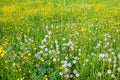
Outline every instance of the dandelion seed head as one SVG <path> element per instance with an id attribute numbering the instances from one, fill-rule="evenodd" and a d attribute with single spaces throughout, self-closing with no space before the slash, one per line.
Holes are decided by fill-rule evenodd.
<path id="1" fill-rule="evenodd" d="M 111 70 L 107 70 L 107 73 L 110 74 L 113 72 Z"/>
<path id="2" fill-rule="evenodd" d="M 63 76 L 63 72 L 59 72 L 59 75 L 62 76 Z"/>

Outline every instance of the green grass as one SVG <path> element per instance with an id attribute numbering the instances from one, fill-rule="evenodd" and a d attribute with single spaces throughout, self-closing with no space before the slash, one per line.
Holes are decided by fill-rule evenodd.
<path id="1" fill-rule="evenodd" d="M 47 1 L 47 0 L 1 0 L 0 3 L 0 80 L 119 80 L 120 78 L 120 47 L 120 1 L 116 0 L 112 1 L 108 0 L 52 0 Z"/>

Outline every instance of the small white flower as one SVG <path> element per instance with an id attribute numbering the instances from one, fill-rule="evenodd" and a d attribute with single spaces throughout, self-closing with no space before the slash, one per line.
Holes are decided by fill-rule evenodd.
<path id="1" fill-rule="evenodd" d="M 81 52 L 81 49 L 78 49 L 79 52 Z"/>
<path id="2" fill-rule="evenodd" d="M 108 70 L 107 73 L 110 74 L 113 72 L 110 70 Z"/>
<path id="3" fill-rule="evenodd" d="M 107 38 L 103 39 L 106 41 L 107 41 Z"/>
<path id="4" fill-rule="evenodd" d="M 55 59 L 54 57 L 53 62 L 56 62 L 56 58 Z"/>
<path id="5" fill-rule="evenodd" d="M 49 35 L 45 35 L 46 39 L 48 36 Z"/>
<path id="6" fill-rule="evenodd" d="M 52 54 L 52 51 L 51 50 L 47 51 L 50 53 L 48 54 Z"/>
<path id="7" fill-rule="evenodd" d="M 72 66 L 71 63 L 66 64 L 69 66 L 67 67 L 71 67 Z"/>
<path id="8" fill-rule="evenodd" d="M 73 73 L 76 74 L 77 72 L 77 70 L 73 70 Z"/>
<path id="9" fill-rule="evenodd" d="M 108 58 L 108 59 L 109 64 L 112 60 L 111 58 Z"/>
<path id="10" fill-rule="evenodd" d="M 108 34 L 108 38 L 111 38 L 110 34 L 109 36 Z"/>
<path id="11" fill-rule="evenodd" d="M 63 61 L 63 63 L 67 64 L 67 61 Z"/>
<path id="12" fill-rule="evenodd" d="M 116 54 L 114 53 L 116 52 L 112 52 L 112 55 Z"/>
<path id="13" fill-rule="evenodd" d="M 98 72 L 98 76 L 101 77 L 102 75 L 102 73 L 100 72 Z"/>
<path id="14" fill-rule="evenodd" d="M 118 54 L 118 58 L 120 59 L 120 54 Z"/>
<path id="15" fill-rule="evenodd" d="M 116 42 L 116 40 L 113 40 L 113 42 Z"/>
<path id="16" fill-rule="evenodd" d="M 48 48 L 45 48 L 46 53 L 48 50 Z"/>
<path id="17" fill-rule="evenodd" d="M 113 67 L 116 67 L 117 65 L 118 64 L 114 63 Z"/>
<path id="18" fill-rule="evenodd" d="M 85 62 L 89 62 L 89 59 L 86 59 Z"/>
<path id="19" fill-rule="evenodd" d="M 79 59 L 77 58 L 79 57 L 74 57 L 75 60 Z"/>
<path id="20" fill-rule="evenodd" d="M 120 72 L 120 67 L 118 67 L 118 72 Z"/>
<path id="21" fill-rule="evenodd" d="M 55 50 L 52 50 L 52 53 L 55 53 Z"/>
<path id="22" fill-rule="evenodd" d="M 49 35 L 52 34 L 52 31 L 49 31 L 48 33 Z"/>
<path id="23" fill-rule="evenodd" d="M 77 63 L 76 62 L 76 60 L 73 60 L 73 64 Z"/>
<path id="24" fill-rule="evenodd" d="M 116 60 L 118 58 L 115 56 L 112 57 Z"/>
<path id="25" fill-rule="evenodd" d="M 85 67 L 85 64 L 81 65 L 84 67 Z"/>
<path id="26" fill-rule="evenodd" d="M 99 43 L 98 42 L 97 47 L 100 47 L 101 44 Z"/>
<path id="27" fill-rule="evenodd" d="M 65 74 L 67 75 L 64 77 L 69 78 L 69 74 Z"/>
<path id="28" fill-rule="evenodd" d="M 113 74 L 111 74 L 111 78 L 115 78 L 115 75 Z"/>
<path id="29" fill-rule="evenodd" d="M 113 63 L 116 64 L 117 62 L 118 61 L 114 60 Z"/>
<path id="30" fill-rule="evenodd" d="M 107 59 L 109 57 L 108 53 L 105 53 L 104 55 Z"/>
<path id="31" fill-rule="evenodd" d="M 68 60 L 68 56 L 66 56 L 65 59 Z"/>
<path id="32" fill-rule="evenodd" d="M 58 44 L 58 42 L 59 41 L 55 40 L 55 43 Z"/>
<path id="33" fill-rule="evenodd" d="M 45 38 L 44 37 L 43 42 L 47 42 L 47 39 Z"/>
<path id="34" fill-rule="evenodd" d="M 59 72 L 59 75 L 62 76 L 63 74 L 63 72 Z"/>
<path id="35" fill-rule="evenodd" d="M 12 66 L 15 66 L 17 64 L 13 63 Z"/>
<path id="36" fill-rule="evenodd" d="M 81 54 L 79 51 L 78 55 L 80 56 Z"/>
<path id="37" fill-rule="evenodd" d="M 34 66 L 38 67 L 40 65 L 37 64 Z"/>
<path id="38" fill-rule="evenodd" d="M 67 68 L 67 63 L 63 64 L 64 69 L 66 66 Z"/>
<path id="39" fill-rule="evenodd" d="M 100 54 L 98 55 L 100 58 L 104 58 L 105 54 Z"/>
<path id="40" fill-rule="evenodd" d="M 69 72 L 69 69 L 67 68 L 65 68 L 65 73 Z"/>
<path id="41" fill-rule="evenodd" d="M 35 51 L 37 48 L 34 48 Z"/>
<path id="42" fill-rule="evenodd" d="M 67 39 L 63 38 L 62 41 L 63 39 L 63 41 Z"/>
<path id="43" fill-rule="evenodd" d="M 96 55 L 94 54 L 96 53 L 91 53 L 92 56 Z"/>
<path id="44" fill-rule="evenodd" d="M 107 47 L 110 43 L 108 42 L 106 43 Z"/>
<path id="45" fill-rule="evenodd" d="M 75 73 L 77 74 L 74 76 L 79 77 L 79 73 Z"/>
<path id="46" fill-rule="evenodd" d="M 60 54 L 60 51 L 57 51 L 57 54 Z"/>
<path id="47" fill-rule="evenodd" d="M 70 78 L 73 78 L 73 75 L 71 73 Z"/>

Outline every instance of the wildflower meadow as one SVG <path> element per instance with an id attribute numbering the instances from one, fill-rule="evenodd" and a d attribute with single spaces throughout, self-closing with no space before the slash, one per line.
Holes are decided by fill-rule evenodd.
<path id="1" fill-rule="evenodd" d="M 0 80 L 120 80 L 120 0 L 0 0 Z"/>

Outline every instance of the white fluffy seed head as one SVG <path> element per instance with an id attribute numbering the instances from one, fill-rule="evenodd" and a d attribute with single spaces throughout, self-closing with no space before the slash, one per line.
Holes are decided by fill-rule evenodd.
<path id="1" fill-rule="evenodd" d="M 107 73 L 110 74 L 113 72 L 110 70 L 108 70 Z"/>
<path id="2" fill-rule="evenodd" d="M 63 76 L 63 72 L 59 72 L 59 75 L 62 76 Z"/>

